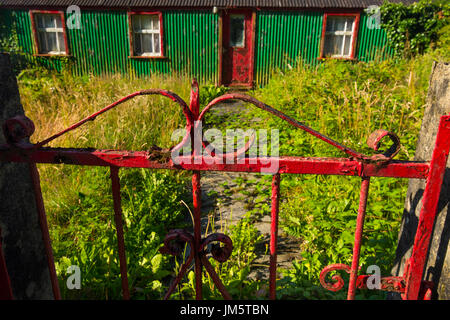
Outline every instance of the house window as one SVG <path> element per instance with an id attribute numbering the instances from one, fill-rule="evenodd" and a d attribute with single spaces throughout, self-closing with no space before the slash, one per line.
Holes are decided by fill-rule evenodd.
<path id="1" fill-rule="evenodd" d="M 65 36 L 65 32 L 63 15 L 60 13 L 32 13 L 32 18 L 34 29 L 34 34 L 37 46 L 37 50 L 38 54 L 61 55 L 67 55 L 67 45 Z"/>
<path id="2" fill-rule="evenodd" d="M 162 57 L 162 38 L 161 13 L 151 14 L 130 14 L 132 32 L 131 36 L 132 46 L 132 56 L 139 57 Z"/>
<path id="3" fill-rule="evenodd" d="M 359 20 L 359 14 L 346 15 L 336 14 L 325 14 L 324 19 L 324 24 L 322 38 L 322 48 L 321 57 L 342 58 L 354 58 L 356 38 L 357 36 L 357 31 Z"/>

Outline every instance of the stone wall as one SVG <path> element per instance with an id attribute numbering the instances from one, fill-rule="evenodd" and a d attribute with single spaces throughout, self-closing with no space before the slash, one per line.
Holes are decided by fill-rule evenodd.
<path id="1" fill-rule="evenodd" d="M 50 277 L 38 217 L 30 171 L 28 164 L 10 163 L 0 162 L 0 227 L 3 240 L 3 249 L 8 271 L 11 281 L 14 298 L 19 300 L 26 299 L 53 299 Z M 12 71 L 9 55 L 0 53 L 0 126 L 7 119 L 24 113 L 21 103 L 16 79 Z M 6 142 L 2 131 L 0 133 L 0 146 Z"/>
<path id="2" fill-rule="evenodd" d="M 440 196 L 439 204 L 427 263 L 424 274 L 424 280 L 429 280 L 434 282 L 436 286 L 433 299 L 450 299 L 450 253 L 448 249 L 450 233 L 450 209 L 448 204 L 450 197 L 450 159 L 449 159 Z M 414 160 L 421 161 L 430 161 L 434 147 L 440 116 L 450 114 L 450 63 L 434 63 L 431 75 L 426 107 L 421 129 L 419 136 Z M 425 180 L 411 179 L 409 183 L 396 255 L 396 262 L 391 274 L 398 276 L 403 276 L 405 262 L 411 255 L 420 212 L 422 203 L 422 196 L 425 189 Z"/>

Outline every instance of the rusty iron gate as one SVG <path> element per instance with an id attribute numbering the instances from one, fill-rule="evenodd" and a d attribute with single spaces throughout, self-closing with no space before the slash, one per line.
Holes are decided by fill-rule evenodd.
<path id="1" fill-rule="evenodd" d="M 190 266 L 194 263 L 196 299 L 202 299 L 202 278 L 203 268 L 210 275 L 217 288 L 225 299 L 232 298 L 211 265 L 208 255 L 220 262 L 226 261 L 232 253 L 232 240 L 224 234 L 217 233 L 201 238 L 201 171 L 259 172 L 263 169 L 270 170 L 267 160 L 276 160 L 279 164 L 276 170 L 271 171 L 272 176 L 269 293 L 270 300 L 276 298 L 277 244 L 278 222 L 281 174 L 304 174 L 358 176 L 362 179 L 351 266 L 343 264 L 335 264 L 325 267 L 320 274 L 320 283 L 329 290 L 338 291 L 344 287 L 344 280 L 339 274 L 333 275 L 331 283 L 328 278 L 330 272 L 340 270 L 349 273 L 348 300 L 354 299 L 356 289 L 366 289 L 369 275 L 359 275 L 359 260 L 369 186 L 371 177 L 386 177 L 426 179 L 426 186 L 412 253 L 402 277 L 381 277 L 381 290 L 400 293 L 404 300 L 431 299 L 433 283 L 422 280 L 442 183 L 450 146 L 450 115 L 441 117 L 431 162 L 398 161 L 393 159 L 400 149 L 400 141 L 396 135 L 385 130 L 375 130 L 367 140 L 369 146 L 378 152 L 382 138 L 389 137 L 393 145 L 385 152 L 367 156 L 351 149 L 325 136 L 302 123 L 251 97 L 240 93 L 226 94 L 211 101 L 200 113 L 199 106 L 199 86 L 193 80 L 189 106 L 178 96 L 170 91 L 155 89 L 138 91 L 115 102 L 62 131 L 36 144 L 28 142 L 35 129 L 32 121 L 24 116 L 18 116 L 4 122 L 3 128 L 7 144 L 0 147 L 0 161 L 29 163 L 52 284 L 54 297 L 60 300 L 60 294 L 36 163 L 66 164 L 110 167 L 110 173 L 114 206 L 114 217 L 117 236 L 123 299 L 130 299 L 130 293 L 128 281 L 121 206 L 119 168 L 139 168 L 191 170 L 192 174 L 194 229 L 193 234 L 181 229 L 172 230 L 165 238 L 161 252 L 174 255 L 180 254 L 182 245 L 187 244 L 191 247 L 189 256 L 172 282 L 164 298 L 168 299 Z M 194 143 L 206 113 L 214 106 L 227 100 L 241 100 L 266 111 L 300 129 L 337 148 L 346 154 L 347 158 L 273 157 L 253 157 L 245 154 L 249 147 L 250 141 L 241 149 L 218 155 L 209 149 L 208 154 L 203 155 L 202 148 L 208 150 L 209 144 L 200 132 L 201 144 Z M 180 105 L 187 120 L 185 136 L 179 144 L 167 150 L 156 148 L 150 151 L 126 151 L 44 147 L 50 142 L 128 100 L 142 95 L 163 95 Z M 13 298 L 12 290 L 0 242 L 0 298 Z M 192 145 L 190 154 L 178 156 L 174 159 L 166 155 L 188 144 Z M 238 163 L 231 161 L 211 162 L 217 155 L 223 159 L 236 159 L 239 155 L 244 158 Z"/>

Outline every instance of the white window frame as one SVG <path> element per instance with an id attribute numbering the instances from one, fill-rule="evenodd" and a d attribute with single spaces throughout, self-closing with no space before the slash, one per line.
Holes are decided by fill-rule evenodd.
<path id="1" fill-rule="evenodd" d="M 353 59 L 355 54 L 356 40 L 359 22 L 360 15 L 355 13 L 339 14 L 328 13 L 324 15 L 323 29 L 321 51 L 321 58 L 332 58 Z M 339 17 L 352 18 L 353 22 L 352 31 L 342 31 L 337 30 L 333 31 L 327 31 L 326 27 L 330 19 L 337 18 Z M 325 42 L 328 36 L 343 36 L 342 45 L 340 49 L 338 54 L 334 54 L 330 56 L 325 56 Z M 345 55 L 345 43 L 346 37 L 350 37 L 350 44 L 349 53 Z M 345 21 L 344 30 L 347 30 L 347 25 L 348 21 Z"/>
<path id="2" fill-rule="evenodd" d="M 65 27 L 64 26 L 65 22 L 61 12 L 46 12 L 36 11 L 32 13 L 34 26 L 34 30 L 37 49 L 38 54 L 47 55 L 67 55 L 68 51 L 66 38 Z M 43 46 L 40 35 L 43 34 L 46 42 L 45 46 L 48 50 L 49 46 L 48 43 L 48 35 L 55 32 L 56 36 L 56 41 L 57 51 L 43 51 Z M 48 27 L 40 27 L 37 20 L 44 16 L 49 16 L 54 17 L 54 27 L 46 28 Z M 63 36 L 63 43 L 61 43 L 58 35 L 60 32 Z M 61 27 L 57 27 L 56 19 L 59 19 L 61 23 Z M 63 45 L 65 50 L 61 50 Z"/>
<path id="3" fill-rule="evenodd" d="M 129 20 L 131 43 L 131 56 L 134 57 L 152 58 L 157 57 L 163 57 L 163 30 L 161 20 L 161 12 L 153 12 L 149 13 L 145 12 L 132 12 L 129 15 L 130 22 Z M 135 42 L 138 38 L 140 42 L 141 51 L 143 46 L 142 36 L 138 37 L 135 35 L 151 35 L 151 37 L 153 52 L 136 52 L 135 47 Z M 143 29 L 141 17 L 147 17 L 149 16 L 156 17 L 158 24 L 158 29 Z M 159 52 L 155 52 L 155 35 L 159 35 Z M 135 30 L 134 18 L 139 17 L 139 29 Z"/>

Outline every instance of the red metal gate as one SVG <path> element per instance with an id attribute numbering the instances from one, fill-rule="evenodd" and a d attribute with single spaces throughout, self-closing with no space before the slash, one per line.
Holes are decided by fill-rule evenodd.
<path id="1" fill-rule="evenodd" d="M 60 295 L 36 163 L 47 163 L 110 167 L 111 178 L 123 295 L 124 300 L 130 298 L 124 242 L 121 205 L 119 173 L 120 168 L 140 168 L 192 170 L 194 218 L 194 234 L 181 230 L 171 230 L 165 239 L 162 252 L 174 255 L 181 253 L 180 243 L 188 243 L 191 249 L 189 256 L 169 288 L 164 299 L 168 299 L 193 261 L 194 264 L 196 289 L 196 299 L 202 299 L 202 272 L 206 270 L 225 299 L 232 298 L 210 264 L 208 254 L 220 262 L 227 261 L 232 251 L 232 241 L 227 235 L 216 233 L 201 239 L 201 171 L 259 172 L 263 169 L 273 175 L 271 203 L 271 214 L 269 295 L 272 300 L 276 298 L 277 243 L 278 220 L 281 174 L 307 174 L 357 176 L 361 177 L 361 187 L 352 262 L 351 266 L 340 264 L 329 265 L 323 269 L 320 275 L 321 284 L 329 290 L 337 291 L 343 288 L 345 281 L 338 275 L 334 275 L 330 283 L 326 278 L 331 271 L 343 270 L 350 274 L 347 299 L 354 299 L 356 289 L 367 288 L 368 275 L 358 275 L 361 244 L 369 186 L 371 177 L 387 177 L 427 179 L 413 250 L 402 277 L 382 277 L 381 290 L 399 292 L 403 299 L 430 299 L 433 283 L 422 280 L 440 192 L 450 147 L 450 116 L 442 116 L 440 122 L 431 162 L 398 161 L 392 159 L 399 152 L 400 142 L 396 135 L 384 130 L 378 130 L 371 134 L 368 140 L 368 145 L 377 152 L 381 139 L 388 136 L 394 144 L 384 153 L 366 156 L 343 145 L 325 136 L 294 119 L 249 96 L 242 94 L 226 94 L 211 101 L 200 113 L 198 85 L 194 79 L 189 106 L 174 93 L 164 90 L 153 89 L 136 92 L 123 98 L 49 138 L 35 144 L 26 142 L 35 130 L 32 121 L 25 117 L 16 117 L 6 121 L 3 128 L 8 144 L 0 147 L 0 162 L 28 162 L 32 175 L 39 216 L 55 298 L 59 299 Z M 348 158 L 260 157 L 245 156 L 239 163 L 227 161 L 213 162 L 213 154 L 203 155 L 202 148 L 207 148 L 209 143 L 200 135 L 202 141 L 198 146 L 194 141 L 205 115 L 213 106 L 230 99 L 245 101 L 278 117 L 337 148 L 346 154 Z M 180 105 L 187 119 L 186 134 L 180 144 L 168 150 L 156 148 L 150 151 L 125 151 L 43 147 L 50 142 L 126 101 L 140 95 L 164 95 Z M 11 289 L 3 257 L 0 253 L 0 297 L 11 297 Z M 192 150 L 191 154 L 171 159 L 170 154 L 190 143 Z M 221 155 L 222 159 L 243 155 L 248 148 L 248 143 L 245 148 L 230 154 Z M 279 165 L 273 170 L 267 160 L 277 161 Z M 217 245 L 207 246 L 213 242 Z"/>

